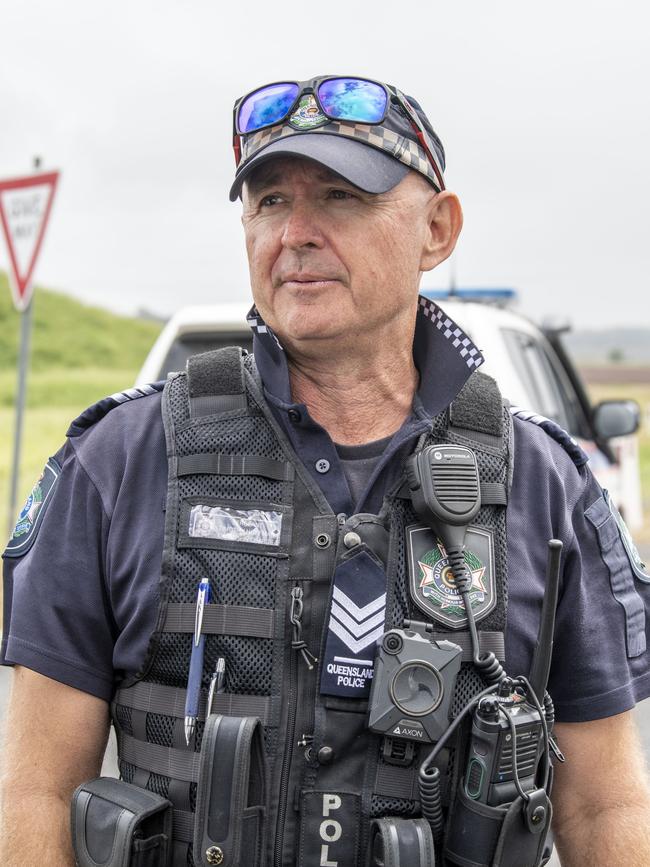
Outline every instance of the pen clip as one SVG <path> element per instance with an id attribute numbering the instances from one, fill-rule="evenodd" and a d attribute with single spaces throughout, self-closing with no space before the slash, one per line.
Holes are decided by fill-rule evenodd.
<path id="1" fill-rule="evenodd" d="M 222 656 L 217 659 L 214 673 L 212 675 L 210 683 L 206 711 L 206 717 L 212 713 L 212 707 L 214 696 L 217 692 L 223 691 L 225 672 L 225 660 Z"/>
<path id="2" fill-rule="evenodd" d="M 197 596 L 196 610 L 195 615 L 194 638 L 194 645 L 198 646 L 201 636 L 203 618 L 205 606 L 209 601 L 210 597 L 210 586 L 208 581 L 202 580 L 199 585 Z"/>

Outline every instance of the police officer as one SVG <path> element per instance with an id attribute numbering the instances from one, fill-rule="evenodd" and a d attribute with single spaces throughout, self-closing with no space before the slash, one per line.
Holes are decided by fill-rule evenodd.
<path id="1" fill-rule="evenodd" d="M 203 693 L 217 658 L 226 659 L 225 693 L 215 706 L 226 714 L 236 698 L 265 723 L 270 773 L 266 823 L 267 864 L 360 865 L 371 816 L 417 814 L 417 804 L 402 790 L 390 794 L 400 768 L 387 774 L 364 722 L 374 648 L 384 629 L 413 614 L 454 637 L 466 621 L 444 573 L 444 552 L 433 541 L 420 547 L 402 482 L 406 457 L 434 436 L 469 442 L 482 454 L 482 473 L 494 472 L 493 499 L 473 531 L 473 602 L 483 638 L 492 640 L 509 673 L 526 674 L 530 666 L 544 588 L 546 541 L 557 536 L 565 545 L 551 680 L 559 743 L 569 760 L 555 769 L 554 827 L 563 865 L 647 865 L 650 861 L 647 782 L 630 708 L 650 693 L 647 643 L 648 580 L 626 546 L 614 513 L 576 445 L 553 424 L 529 413 L 495 411 L 495 388 L 476 372 L 483 357 L 467 336 L 435 305 L 417 296 L 420 276 L 451 255 L 463 222 L 458 198 L 444 187 L 444 150 L 420 106 L 393 87 L 363 79 L 332 77 L 262 86 L 236 102 L 234 138 L 238 167 L 230 199 L 241 197 L 254 306 L 250 314 L 256 362 L 233 353 L 200 359 L 168 385 L 127 390 L 91 407 L 71 425 L 65 445 L 47 464 L 22 513 L 4 556 L 4 662 L 15 667 L 5 749 L 2 864 L 73 864 L 68 809 L 73 788 L 99 773 L 109 727 L 109 701 L 119 733 L 121 776 L 168 799 L 192 826 L 197 780 L 163 773 L 155 756 L 171 756 L 180 768 L 199 748 L 204 702 L 195 735 L 185 744 L 182 706 L 192 629 L 181 624 L 192 612 L 198 579 L 210 581 L 215 622 L 208 622 Z M 180 825 L 174 832 L 173 864 L 203 863 Z"/>

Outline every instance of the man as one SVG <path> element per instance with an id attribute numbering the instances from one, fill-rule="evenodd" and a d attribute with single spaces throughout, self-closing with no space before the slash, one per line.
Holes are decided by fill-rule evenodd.
<path id="1" fill-rule="evenodd" d="M 609 507 L 578 449 L 555 426 L 504 413 L 492 384 L 474 373 L 483 358 L 471 342 L 435 305 L 418 298 L 419 277 L 451 255 L 463 218 L 457 197 L 443 187 L 443 147 L 418 104 L 391 87 L 361 79 L 327 78 L 267 85 L 236 102 L 235 150 L 239 166 L 230 199 L 240 196 L 255 308 L 251 313 L 256 364 L 229 353 L 193 359 L 186 376 L 172 377 L 162 400 L 158 386 L 101 401 L 71 425 L 68 442 L 48 465 L 38 488 L 39 510 L 10 542 L 5 561 L 5 663 L 16 665 L 5 752 L 2 864 L 73 864 L 67 817 L 73 788 L 98 774 L 108 731 L 108 702 L 113 699 L 123 779 L 171 799 L 175 812 L 173 864 L 204 863 L 193 827 L 197 796 L 194 754 L 200 748 L 205 700 L 189 740 L 183 711 L 198 581 L 210 581 L 212 595 L 203 669 L 203 697 L 218 659 L 226 660 L 225 688 L 213 698 L 212 711 L 260 717 L 265 725 L 269 778 L 265 824 L 268 865 L 363 865 L 371 817 L 419 815 L 417 760 L 401 761 L 400 747 L 367 731 L 367 701 L 377 638 L 408 618 L 427 622 L 452 642 L 466 632 L 468 614 L 444 575 L 445 552 L 430 535 L 428 551 L 417 547 L 416 532 L 431 533 L 413 510 L 403 472 L 407 457 L 428 442 L 469 443 L 479 457 L 481 480 L 492 484 L 472 529 L 473 605 L 482 640 L 491 640 L 511 676 L 529 672 L 544 589 L 546 542 L 555 536 L 565 543 L 550 692 L 556 705 L 556 736 L 568 761 L 555 767 L 554 830 L 564 866 L 650 864 L 647 782 L 629 708 L 650 693 L 646 632 L 648 588 L 633 572 Z M 469 698 L 482 688 L 468 656 L 459 675 Z"/>

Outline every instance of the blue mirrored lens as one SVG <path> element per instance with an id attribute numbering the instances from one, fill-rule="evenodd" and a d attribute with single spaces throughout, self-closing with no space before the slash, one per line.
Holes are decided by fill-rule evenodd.
<path id="1" fill-rule="evenodd" d="M 373 82 L 350 78 L 338 78 L 325 81 L 319 86 L 318 95 L 321 104 L 328 116 L 338 119 L 367 123 L 379 123 L 384 115 L 386 106 L 387 94 L 381 86 Z"/>
<path id="2" fill-rule="evenodd" d="M 240 106 L 238 112 L 238 128 L 241 133 L 245 134 L 278 122 L 284 118 L 297 96 L 299 91 L 298 85 L 294 83 L 281 83 L 267 86 L 250 95 Z"/>

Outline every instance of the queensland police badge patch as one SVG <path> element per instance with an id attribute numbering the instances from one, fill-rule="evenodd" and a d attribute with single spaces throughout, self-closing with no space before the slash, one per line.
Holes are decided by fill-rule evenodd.
<path id="1" fill-rule="evenodd" d="M 302 130 L 313 129 L 328 123 L 329 119 L 322 112 L 319 107 L 313 94 L 307 94 L 301 98 L 298 106 L 289 119 L 289 124 L 297 129 Z"/>
<path id="2" fill-rule="evenodd" d="M 467 621 L 463 601 L 458 593 L 445 549 L 429 527 L 418 524 L 406 528 L 409 569 L 410 595 L 417 606 L 435 620 L 455 629 L 466 627 Z M 470 599 L 476 622 L 482 619 L 496 606 L 496 596 L 493 537 L 490 531 L 469 526 L 465 542 L 465 562 L 472 576 Z"/>
<path id="3" fill-rule="evenodd" d="M 12 535 L 3 556 L 12 557 L 20 557 L 28 551 L 34 541 L 48 502 L 60 473 L 62 469 L 54 458 L 50 458 L 28 497 L 19 515 Z"/>

